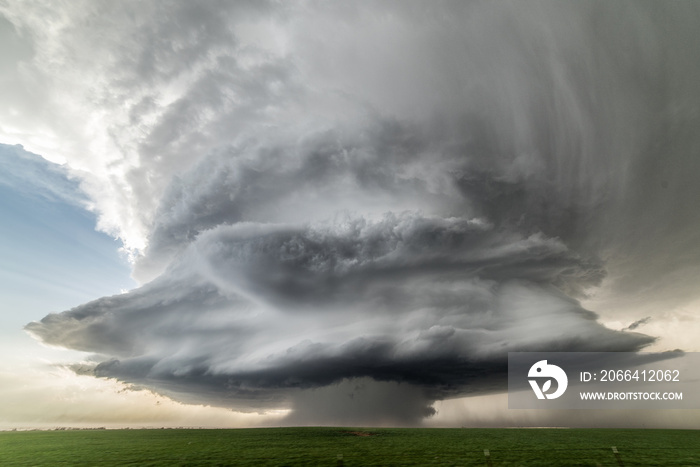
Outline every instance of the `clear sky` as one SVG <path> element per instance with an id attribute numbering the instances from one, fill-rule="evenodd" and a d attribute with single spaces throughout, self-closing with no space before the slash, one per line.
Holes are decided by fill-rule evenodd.
<path id="1" fill-rule="evenodd" d="M 139 426 L 251 426 L 277 424 L 571 425 L 571 413 L 507 410 L 503 372 L 507 351 L 578 351 L 699 350 L 700 311 L 700 185 L 696 181 L 700 166 L 700 5 L 696 2 L 570 2 L 529 0 L 494 2 L 186 2 L 0 2 L 0 259 L 1 399 L 0 428 L 62 425 Z M 578 414 L 575 423 L 586 426 L 698 426 L 696 412 L 610 413 Z"/>

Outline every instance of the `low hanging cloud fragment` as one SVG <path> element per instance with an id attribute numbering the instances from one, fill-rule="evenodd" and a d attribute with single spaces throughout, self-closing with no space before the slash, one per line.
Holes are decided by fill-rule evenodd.
<path id="1" fill-rule="evenodd" d="M 632 323 L 623 329 L 625 331 L 629 331 L 634 330 L 648 323 L 653 318 L 649 317 L 645 317 L 645 318 L 640 319 Z"/>

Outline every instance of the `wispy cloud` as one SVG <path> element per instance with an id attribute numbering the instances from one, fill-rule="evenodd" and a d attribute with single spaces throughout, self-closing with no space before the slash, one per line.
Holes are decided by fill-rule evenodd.
<path id="1" fill-rule="evenodd" d="M 80 179 L 70 171 L 68 167 L 49 162 L 40 156 L 27 151 L 20 145 L 13 146 L 0 144 L 0 161 L 4 169 L 0 173 L 0 185 L 26 197 L 52 202 L 61 203 L 81 208 L 90 208 L 90 200 L 80 187 Z"/>

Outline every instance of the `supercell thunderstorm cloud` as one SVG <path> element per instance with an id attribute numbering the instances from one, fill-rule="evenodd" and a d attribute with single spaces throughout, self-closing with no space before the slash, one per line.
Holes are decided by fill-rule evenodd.
<path id="1" fill-rule="evenodd" d="M 21 4 L 34 12 L 2 11 L 20 30 L 37 31 L 44 23 L 54 26 L 34 36 L 32 70 L 40 77 L 59 75 L 73 104 L 51 101 L 50 110 L 76 119 L 58 128 L 73 138 L 63 154 L 70 166 L 78 167 L 102 229 L 122 239 L 134 262 L 134 276 L 143 285 L 127 293 L 98 299 L 27 325 L 26 329 L 43 343 L 94 353 L 95 365 L 75 364 L 76 370 L 148 387 L 182 401 L 250 410 L 292 407 L 291 420 L 314 422 L 345 417 L 350 406 L 356 419 L 415 423 L 432 414 L 431 402 L 445 398 L 504 391 L 508 351 L 638 351 L 656 341 L 641 331 L 656 318 L 647 308 L 632 317 L 626 330 L 609 329 L 580 302 L 603 290 L 621 306 L 652 301 L 663 310 L 694 299 L 700 264 L 700 188 L 696 181 L 700 166 L 700 5 L 695 2 L 539 2 L 182 2 L 91 2 L 56 16 L 48 5 Z"/>

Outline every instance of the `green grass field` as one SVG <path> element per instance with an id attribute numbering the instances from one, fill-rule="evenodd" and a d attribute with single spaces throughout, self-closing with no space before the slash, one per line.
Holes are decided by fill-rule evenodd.
<path id="1" fill-rule="evenodd" d="M 264 429 L 212 430 L 101 430 L 0 432 L 0 466 L 31 465 L 82 465 L 86 466 L 129 465 L 161 466 L 180 465 L 312 466 L 418 466 L 515 466 L 519 465 L 548 466 L 576 465 L 581 466 L 700 466 L 700 431 L 684 430 L 556 429 L 368 429 L 346 428 L 270 428 Z M 618 448 L 618 457 L 613 453 L 612 446 Z"/>

